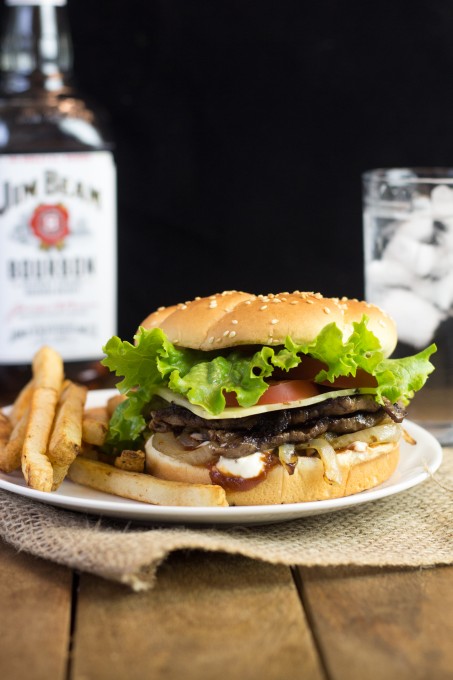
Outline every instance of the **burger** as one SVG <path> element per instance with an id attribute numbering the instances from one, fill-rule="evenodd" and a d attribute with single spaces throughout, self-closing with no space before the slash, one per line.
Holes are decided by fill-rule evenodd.
<path id="1" fill-rule="evenodd" d="M 145 449 L 147 472 L 159 478 L 194 484 L 212 484 L 224 487 L 229 505 L 277 504 L 324 500 L 351 495 L 376 486 L 390 478 L 398 463 L 407 405 L 434 368 L 429 359 L 435 348 L 434 344 L 412 357 L 389 358 L 397 343 L 396 323 L 381 309 L 370 303 L 353 299 L 323 297 L 320 293 L 300 292 L 260 295 L 229 291 L 158 309 L 143 320 L 132 343 L 113 337 L 106 343 L 104 364 L 122 379 L 117 386 L 126 397 L 111 418 L 108 440 L 110 451 L 137 448 Z"/>

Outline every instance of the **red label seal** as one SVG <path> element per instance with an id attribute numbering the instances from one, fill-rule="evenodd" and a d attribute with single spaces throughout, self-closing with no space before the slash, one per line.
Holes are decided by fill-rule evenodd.
<path id="1" fill-rule="evenodd" d="M 69 235 L 69 214 L 66 208 L 60 204 L 51 205 L 41 204 L 35 210 L 31 218 L 30 223 L 33 232 L 41 242 L 41 247 L 46 248 L 54 247 L 59 248 L 63 247 L 65 238 Z"/>

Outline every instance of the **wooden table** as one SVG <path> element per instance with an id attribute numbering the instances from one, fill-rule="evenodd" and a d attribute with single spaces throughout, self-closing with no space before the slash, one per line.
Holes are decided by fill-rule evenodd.
<path id="1" fill-rule="evenodd" d="M 4 680 L 121 680 L 186 680 L 213 679 L 388 680 L 441 680 L 453 677 L 453 566 L 424 570 L 304 569 L 269 565 L 244 558 L 199 552 L 174 554 L 161 567 L 154 590 L 135 594 L 126 587 L 18 553 L 0 542 L 0 677 Z"/>
<path id="2" fill-rule="evenodd" d="M 345 568 L 330 569 L 275 566 L 234 556 L 196 552 L 174 553 L 160 568 L 155 589 L 137 594 L 124 586 L 19 553 L 0 541 L 0 680 L 216 680 L 223 678 L 230 680 L 453 680 L 453 567 L 417 570 Z"/>

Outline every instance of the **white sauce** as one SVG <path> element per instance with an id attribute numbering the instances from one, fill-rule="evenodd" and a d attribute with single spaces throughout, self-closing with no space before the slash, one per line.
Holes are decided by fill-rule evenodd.
<path id="1" fill-rule="evenodd" d="M 246 479 L 254 478 L 260 475 L 265 469 L 265 461 L 262 452 L 255 452 L 255 453 L 235 459 L 231 459 L 221 456 L 216 464 L 216 467 L 220 473 L 226 476 L 240 477 Z"/>

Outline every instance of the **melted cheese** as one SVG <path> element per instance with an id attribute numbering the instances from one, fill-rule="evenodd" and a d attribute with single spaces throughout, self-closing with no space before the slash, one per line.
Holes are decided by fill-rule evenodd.
<path id="1" fill-rule="evenodd" d="M 169 388 L 162 387 L 157 390 L 157 394 L 167 401 L 184 407 L 200 417 L 207 419 L 240 418 L 272 411 L 285 409 L 296 408 L 313 405 L 332 398 L 361 394 L 375 394 L 375 388 L 365 388 L 345 389 L 327 392 L 310 398 L 281 403 L 256 405 L 247 408 L 243 407 L 227 407 L 219 414 L 213 415 L 200 406 L 191 403 L 184 397 L 173 392 Z"/>

